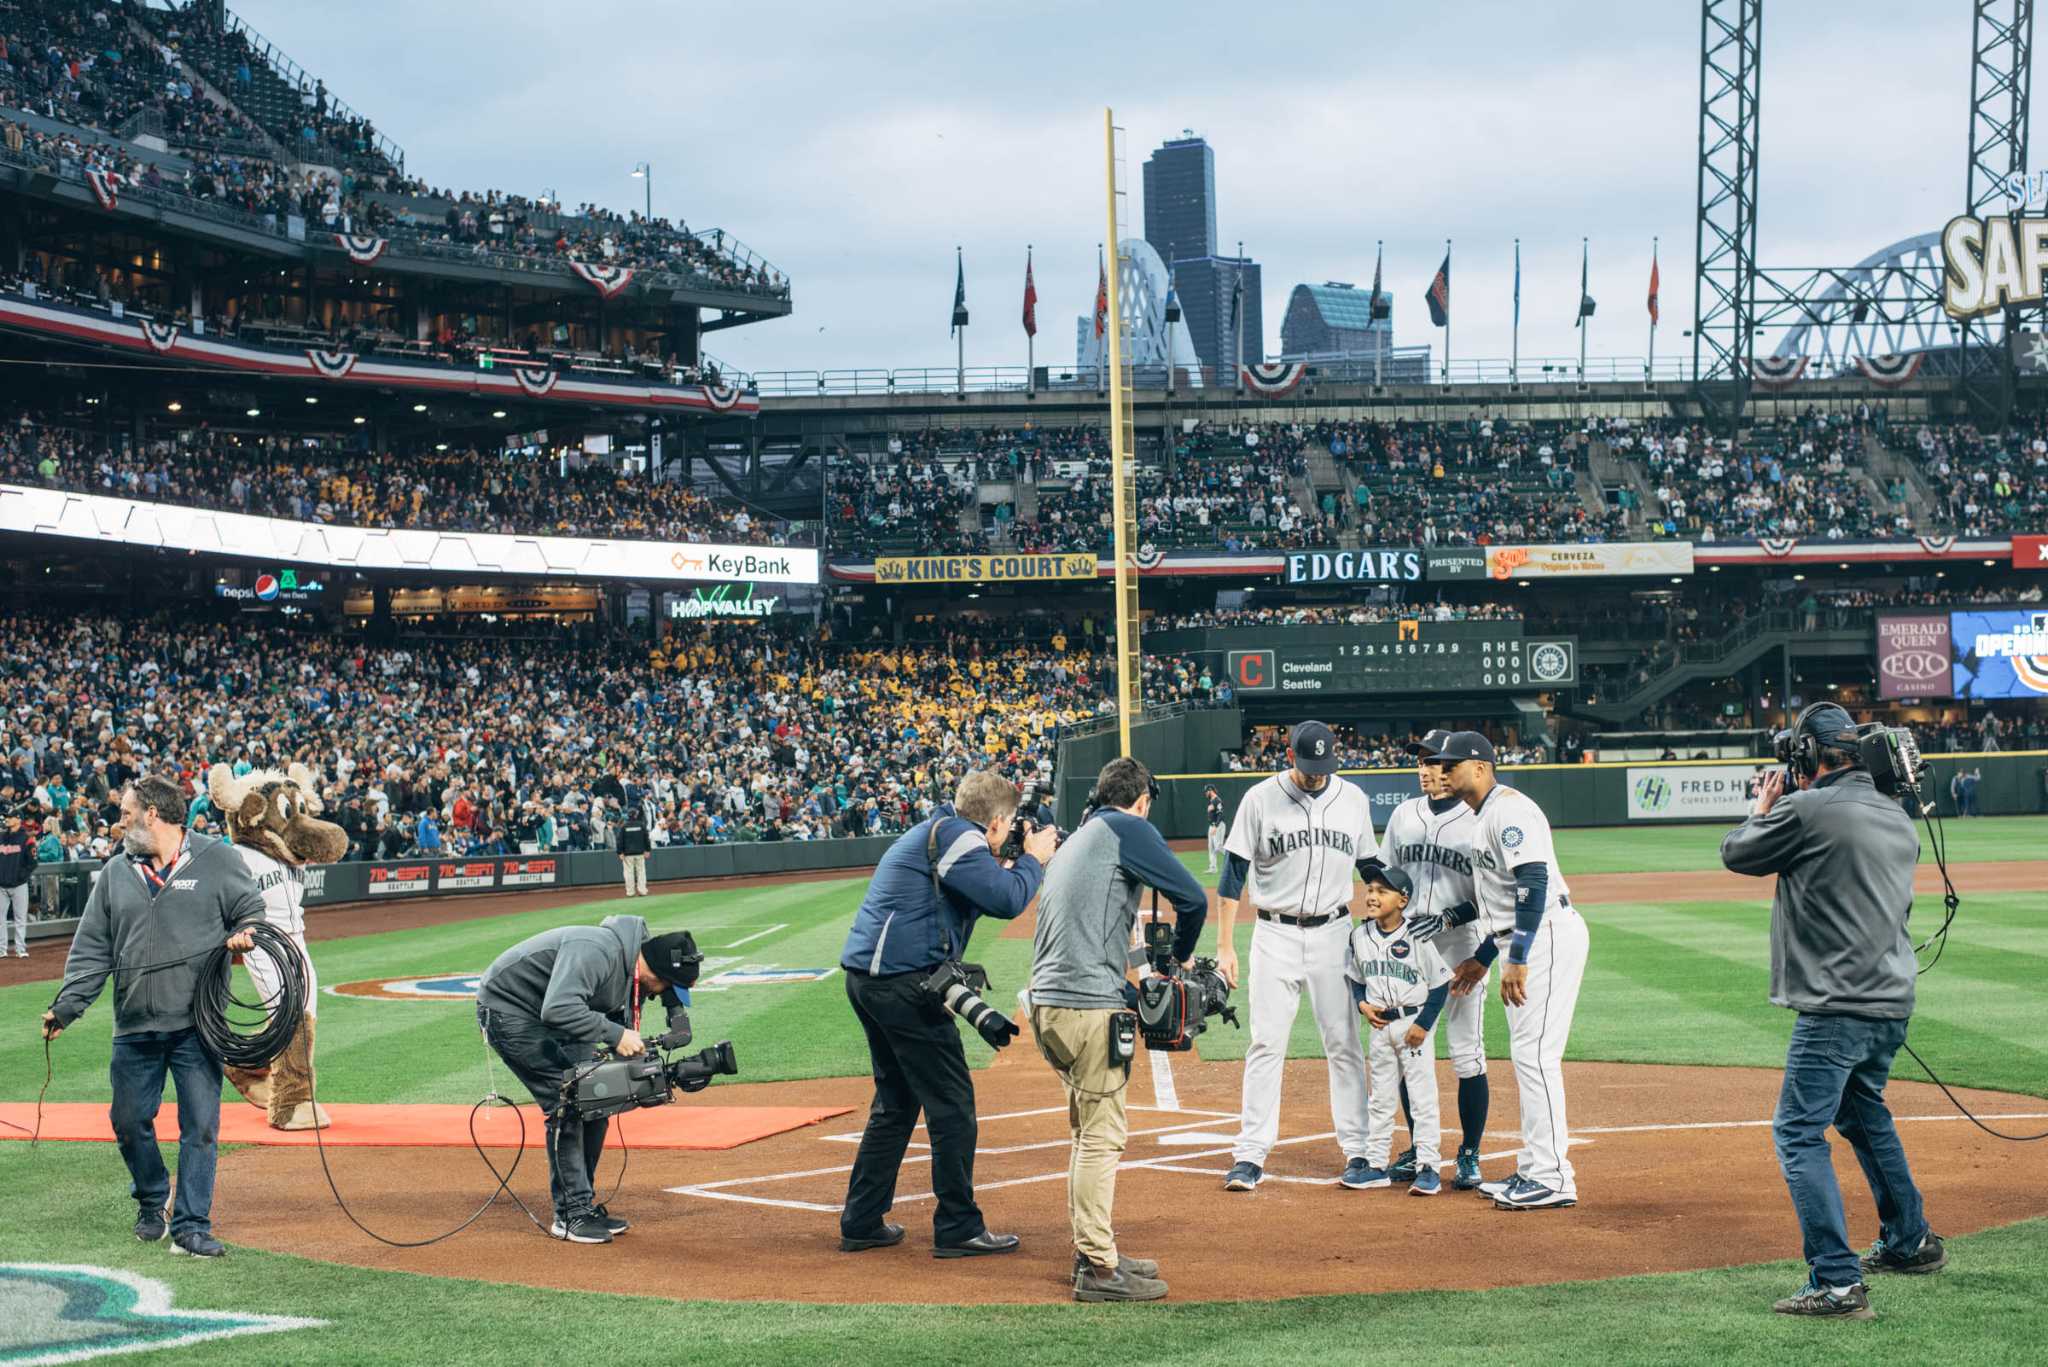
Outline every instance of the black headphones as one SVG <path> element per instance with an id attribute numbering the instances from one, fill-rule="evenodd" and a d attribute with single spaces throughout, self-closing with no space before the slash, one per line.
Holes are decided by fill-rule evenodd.
<path id="1" fill-rule="evenodd" d="M 1852 717 L 1837 703 L 1823 701 L 1810 704 L 1797 716 L 1789 740 L 1789 752 L 1785 757 L 1797 776 L 1810 780 L 1818 773 L 1822 748 L 1844 750 L 1853 756 L 1856 752 L 1855 724 Z"/>

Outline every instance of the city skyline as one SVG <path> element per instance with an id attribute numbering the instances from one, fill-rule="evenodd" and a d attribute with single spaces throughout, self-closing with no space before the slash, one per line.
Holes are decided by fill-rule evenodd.
<path id="1" fill-rule="evenodd" d="M 1339 280 L 1370 288 L 1375 241 L 1384 239 L 1397 346 L 1443 345 L 1421 302 L 1448 238 L 1455 239 L 1454 358 L 1509 356 L 1514 238 L 1522 239 L 1521 353 L 1525 361 L 1574 356 L 1580 237 L 1591 237 L 1592 356 L 1642 356 L 1652 236 L 1662 237 L 1662 356 L 1690 355 L 1699 8 L 1583 2 L 1555 12 L 1481 1 L 1454 14 L 1277 10 L 1255 25 L 1221 5 L 1049 6 L 1028 25 L 916 3 L 761 6 L 744 26 L 686 22 L 632 27 L 634 60 L 593 36 L 614 6 L 570 13 L 509 0 L 483 32 L 463 13 L 370 0 L 348 9 L 245 0 L 235 10 L 408 150 L 408 169 L 436 185 L 541 193 L 628 210 L 650 189 L 656 213 L 727 230 L 792 277 L 794 318 L 711 335 L 709 350 L 745 370 L 950 366 L 953 247 L 965 247 L 969 366 L 1024 364 L 1021 302 L 1026 246 L 1034 248 L 1041 328 L 1090 310 L 1104 225 L 1101 107 L 1112 103 L 1125 130 L 1126 234 L 1143 236 L 1141 166 L 1151 150 L 1189 128 L 1215 149 L 1222 252 L 1240 240 L 1265 271 L 1263 352 L 1278 354 L 1278 324 L 1294 284 Z M 1962 206 L 1969 18 L 1894 1 L 1846 11 L 1776 8 L 1765 19 L 1759 258 L 1766 266 L 1843 266 L 1941 223 Z M 1852 36 L 1859 51 L 1891 55 L 1893 75 L 1880 81 L 1841 56 Z M 531 111 L 572 91 L 600 92 L 537 121 Z M 651 187 L 629 176 L 638 161 L 653 162 Z M 1432 56 L 1454 46 L 1461 60 L 1446 70 Z M 406 60 L 392 61 L 392 34 L 403 32 Z"/>

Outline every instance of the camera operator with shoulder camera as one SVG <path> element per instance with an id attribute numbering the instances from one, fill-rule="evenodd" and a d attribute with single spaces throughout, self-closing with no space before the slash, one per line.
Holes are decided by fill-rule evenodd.
<path id="1" fill-rule="evenodd" d="M 1883 1091 L 1913 1010 L 1917 965 L 1907 928 L 1920 845 L 1911 814 L 1901 806 L 1917 779 L 1918 755 L 1901 733 L 1857 727 L 1844 708 L 1824 702 L 1806 708 L 1777 746 L 1789 769 L 1765 776 L 1750 816 L 1721 842 L 1723 864 L 1738 874 L 1778 876 L 1771 921 L 1771 1002 L 1797 1012 L 1773 1126 L 1776 1151 L 1802 1230 L 1810 1281 L 1800 1293 L 1775 1303 L 1779 1314 L 1871 1319 L 1864 1274 L 1875 1272 L 1930 1273 L 1947 1263 L 1942 1241 L 1931 1232 Z M 1853 1149 L 1873 1190 L 1880 1218 L 1880 1241 L 1861 1259 L 1849 1244 L 1844 1208 L 1825 1133 L 1831 1122 Z M 1799 791 L 1785 792 L 1788 772 Z"/>
<path id="2" fill-rule="evenodd" d="M 1030 991 L 1031 1026 L 1039 1048 L 1067 1087 L 1072 1159 L 1069 1176 L 1070 1219 L 1075 1247 L 1074 1297 L 1080 1301 L 1148 1301 L 1168 1294 L 1155 1262 L 1120 1257 L 1111 1227 L 1116 1170 L 1127 1143 L 1126 1092 L 1136 1025 L 1126 1006 L 1126 974 L 1140 894 L 1147 886 L 1165 894 L 1175 907 L 1174 960 L 1189 963 L 1208 912 L 1206 892 L 1148 819 L 1156 790 L 1147 768 L 1132 758 L 1117 758 L 1101 769 L 1095 789 L 1096 809 L 1067 841 L 1040 894 Z M 1125 1016 L 1128 1028 L 1119 1034 L 1113 1024 Z"/>
<path id="3" fill-rule="evenodd" d="M 604 1244 L 631 1227 L 595 1201 L 594 1178 L 609 1126 L 609 1119 L 584 1120 L 563 1090 L 605 1050 L 624 1060 L 644 1054 L 647 1046 L 639 1031 L 641 1001 L 660 997 L 671 1025 L 679 1020 L 702 960 L 688 931 L 652 936 L 643 917 L 615 914 L 595 926 L 565 926 L 542 932 L 504 951 L 483 974 L 478 987 L 478 1021 L 486 1039 L 547 1115 L 546 1134 L 554 1217 L 551 1234 L 573 1243 Z"/>
<path id="4" fill-rule="evenodd" d="M 973 1168 L 978 1131 L 971 1075 L 953 1014 L 963 1015 L 994 1046 L 1001 1049 L 1018 1030 L 974 992 L 986 982 L 978 969 L 960 962 L 977 919 L 984 914 L 1008 921 L 1023 913 L 1038 889 L 1059 837 L 1049 825 L 1023 830 L 1017 787 L 991 771 L 973 771 L 958 786 L 954 800 L 898 837 L 879 862 L 841 954 L 847 993 L 870 1050 L 876 1093 L 853 1168 L 841 1219 L 841 1250 L 851 1252 L 894 1245 L 904 1238 L 902 1226 L 886 1223 L 900 1166 L 920 1112 L 924 1113 L 932 1147 L 931 1183 L 936 1196 L 933 1256 L 948 1258 L 1013 1252 L 1017 1236 L 989 1233 L 973 1195 Z"/>

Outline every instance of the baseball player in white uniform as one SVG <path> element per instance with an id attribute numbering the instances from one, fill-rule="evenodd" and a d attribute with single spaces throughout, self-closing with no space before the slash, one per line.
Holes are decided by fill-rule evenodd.
<path id="1" fill-rule="evenodd" d="M 1227 862 L 1219 884 L 1218 970 L 1235 986 L 1239 969 L 1232 936 L 1240 899 L 1250 904 L 1256 917 L 1250 962 L 1251 1040 L 1245 1057 L 1240 1126 L 1225 1187 L 1233 1191 L 1251 1191 L 1263 1180 L 1265 1159 L 1277 1139 L 1283 1064 L 1301 993 L 1306 987 L 1326 1054 L 1334 1129 L 1347 1161 L 1340 1183 L 1361 1187 L 1368 1172 L 1365 1063 L 1345 973 L 1352 878 L 1362 861 L 1378 867 L 1369 800 L 1361 788 L 1333 777 L 1339 762 L 1331 728 L 1312 720 L 1297 725 L 1290 738 L 1290 768 L 1255 785 L 1240 802 L 1226 845 Z"/>
<path id="2" fill-rule="evenodd" d="M 1391 1141 L 1397 1094 L 1412 1108 L 1410 1124 L 1415 1160 L 1409 1195 L 1428 1198 L 1441 1191 L 1438 1091 L 1435 1073 L 1434 1027 L 1449 995 L 1450 970 L 1430 943 L 1415 934 L 1405 916 L 1413 889 L 1408 874 L 1398 867 L 1375 870 L 1368 878 L 1367 917 L 1350 931 L 1346 971 L 1357 1008 L 1369 1028 L 1367 1050 L 1371 1092 L 1368 1119 L 1368 1171 L 1359 1187 L 1386 1187 L 1394 1180 L 1385 1168 Z"/>
<path id="3" fill-rule="evenodd" d="M 1208 873 L 1217 874 L 1228 834 L 1223 804 L 1215 787 L 1209 786 L 1205 790 Z"/>
<path id="4" fill-rule="evenodd" d="M 1454 969 L 1453 993 L 1469 992 L 1483 980 L 1492 959 L 1506 953 L 1500 983 L 1519 1093 L 1522 1132 L 1517 1171 L 1506 1180 L 1482 1182 L 1478 1189 L 1503 1210 L 1552 1209 L 1577 1204 L 1575 1173 L 1568 1156 L 1566 1097 L 1561 1063 L 1587 960 L 1589 932 L 1574 907 L 1556 860 L 1548 818 L 1529 796 L 1496 781 L 1494 747 L 1477 732 L 1456 732 L 1447 739 L 1433 761 L 1444 767 L 1448 788 L 1475 811 L 1474 880 L 1483 938 L 1474 956 Z"/>
<path id="5" fill-rule="evenodd" d="M 1387 866 L 1404 870 L 1414 889 L 1407 911 L 1410 927 L 1419 939 L 1427 940 L 1447 964 L 1458 964 L 1474 957 L 1481 939 L 1473 886 L 1472 837 L 1477 821 L 1472 809 L 1445 788 L 1443 769 L 1430 761 L 1453 733 L 1437 728 L 1407 748 L 1417 756 L 1421 795 L 1404 801 L 1389 817 L 1381 838 L 1382 857 Z M 1478 989 L 1450 997 L 1440 1021 L 1457 1082 L 1457 1104 L 1461 1131 L 1453 1187 L 1462 1190 L 1476 1189 L 1482 1181 L 1478 1155 L 1491 1104 L 1483 1033 L 1485 969 Z M 1390 1174 L 1395 1182 L 1412 1180 L 1416 1166 L 1413 1144 L 1394 1161 Z M 1420 1134 L 1410 1113 L 1410 1134 Z"/>

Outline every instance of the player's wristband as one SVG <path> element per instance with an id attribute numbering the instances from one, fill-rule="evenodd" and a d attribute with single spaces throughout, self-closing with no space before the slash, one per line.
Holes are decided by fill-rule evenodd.
<path id="1" fill-rule="evenodd" d="M 1498 941 L 1488 936 L 1480 942 L 1472 957 L 1484 967 L 1489 969 L 1499 954 Z"/>
<path id="2" fill-rule="evenodd" d="M 1526 964 L 1529 948 L 1535 932 L 1517 929 L 1512 935 L 1507 958 L 1511 964 Z"/>

